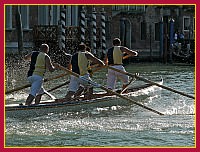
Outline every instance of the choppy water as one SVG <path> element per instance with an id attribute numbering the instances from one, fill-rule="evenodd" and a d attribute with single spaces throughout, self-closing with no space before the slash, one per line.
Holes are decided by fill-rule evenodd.
<path id="1" fill-rule="evenodd" d="M 5 133 L 5 146 L 17 147 L 26 146 L 30 147 L 34 146 L 42 147 L 46 146 L 51 147 L 65 147 L 72 146 L 76 147 L 83 146 L 98 146 L 111 147 L 109 146 L 138 147 L 150 146 L 157 147 L 195 147 L 195 104 L 194 100 L 163 89 L 161 89 L 150 93 L 143 97 L 140 102 L 152 108 L 165 114 L 164 116 L 160 116 L 135 105 L 123 106 L 99 107 L 74 112 L 56 113 L 50 113 L 43 115 L 24 118 L 6 118 Z M 194 96 L 195 89 L 194 66 L 175 66 L 159 64 L 153 64 L 134 64 L 126 66 L 127 71 L 133 73 L 140 73 L 140 76 L 151 79 L 160 76 L 164 79 L 164 85 Z M 27 67 L 20 67 L 13 70 L 11 68 L 7 68 L 6 80 L 8 89 L 22 85 L 23 85 L 26 78 L 26 74 Z M 6 96 L 6 103 L 19 103 L 25 100 L 28 94 L 28 89 L 25 89 Z M 105 69 L 100 73 L 96 73 L 93 78 L 94 80 L 105 84 Z M 66 92 L 66 87 L 61 87 L 51 93 L 57 97 L 63 97 Z M 62 79 L 45 83 L 47 90 L 51 88 L 56 84 L 60 84 L 65 81 Z M 48 97 L 44 97 L 43 99 L 48 99 Z"/>

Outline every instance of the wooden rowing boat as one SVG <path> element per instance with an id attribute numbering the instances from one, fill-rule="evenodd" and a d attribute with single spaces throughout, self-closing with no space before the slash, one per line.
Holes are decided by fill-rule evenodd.
<path id="1" fill-rule="evenodd" d="M 120 106 L 126 106 L 132 104 L 132 103 L 125 100 L 123 100 L 113 95 L 106 94 L 105 92 L 101 92 L 97 94 L 96 94 L 91 98 L 90 99 L 80 98 L 77 100 L 70 101 L 58 102 L 60 100 L 54 100 L 42 101 L 40 104 L 36 105 L 35 104 L 28 106 L 24 105 L 14 104 L 5 105 L 6 118 L 7 117 L 20 117 L 24 116 L 25 117 L 30 116 L 41 115 L 54 112 L 63 112 L 80 111 L 84 109 L 99 107 L 103 107 Z M 128 88 L 126 92 L 121 95 L 125 96 L 129 96 L 131 99 L 131 96 L 140 96 L 145 94 L 145 92 L 149 92 L 155 90 L 155 88 L 159 88 L 157 86 L 150 84 L 144 84 L 142 85 Z M 163 80 L 160 80 L 159 84 L 163 84 Z"/>

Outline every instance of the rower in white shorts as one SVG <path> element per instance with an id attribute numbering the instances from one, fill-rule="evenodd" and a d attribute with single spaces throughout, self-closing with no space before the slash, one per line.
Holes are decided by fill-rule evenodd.
<path id="1" fill-rule="evenodd" d="M 127 47 L 121 46 L 121 42 L 119 38 L 115 38 L 113 41 L 113 47 L 109 48 L 106 55 L 105 59 L 105 63 L 110 66 L 119 70 L 126 72 L 122 62 L 124 53 L 125 53 L 130 56 L 137 56 L 138 54 L 137 52 L 129 49 Z M 123 92 L 124 90 L 127 86 L 129 82 L 129 77 L 126 75 L 115 71 L 111 69 L 108 69 L 107 82 L 107 88 L 113 90 L 115 89 L 115 85 L 116 85 L 117 78 L 121 80 L 123 84 L 122 87 Z"/>
<path id="2" fill-rule="evenodd" d="M 100 66 L 104 66 L 105 64 L 101 60 L 97 58 L 92 54 L 90 52 L 86 51 L 86 47 L 85 44 L 80 44 L 77 52 L 72 56 L 71 61 L 72 72 L 74 72 L 78 74 L 83 78 L 86 79 L 91 80 L 90 77 L 88 70 L 89 62 L 96 64 L 97 64 Z M 88 85 L 87 82 L 84 81 L 80 78 L 74 77 L 76 76 L 71 76 L 70 82 L 67 94 L 64 99 L 65 101 L 69 101 L 73 98 L 71 97 L 76 97 L 80 96 L 84 89 L 84 88 L 88 88 L 89 91 L 87 95 L 88 96 L 92 95 L 92 89 L 89 88 L 92 87 Z"/>

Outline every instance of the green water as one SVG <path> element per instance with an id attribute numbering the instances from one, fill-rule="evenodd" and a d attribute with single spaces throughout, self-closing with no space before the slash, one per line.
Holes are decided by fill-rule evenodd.
<path id="1" fill-rule="evenodd" d="M 13 147 L 35 146 L 42 147 L 46 146 L 51 147 L 66 147 L 71 146 L 76 147 L 89 146 L 108 147 L 112 146 L 117 147 L 121 146 L 130 147 L 143 147 L 147 146 L 160 147 L 194 147 L 195 145 L 195 104 L 194 100 L 189 98 L 163 89 L 159 89 L 147 94 L 141 101 L 144 104 L 165 114 L 164 116 L 157 115 L 133 104 L 129 106 L 124 106 L 98 107 L 80 111 L 60 113 L 50 113 L 40 116 L 22 118 L 6 118 L 5 133 L 6 134 L 5 145 Z M 194 66 L 175 66 L 152 63 L 140 64 L 137 63 L 126 66 L 127 71 L 131 73 L 140 73 L 140 76 L 150 79 L 154 79 L 158 77 L 162 77 L 164 81 L 164 85 L 188 94 L 194 96 L 195 88 Z M 27 63 L 22 67 L 18 66 L 22 64 L 17 64 L 12 68 L 7 68 L 6 79 L 6 87 L 8 90 L 25 84 L 26 82 Z M 28 94 L 29 88 L 7 95 L 6 96 L 6 103 L 17 103 L 24 102 Z M 104 85 L 106 82 L 106 69 L 94 74 L 93 80 Z M 56 85 L 61 84 L 67 80 L 68 76 L 67 77 L 45 83 L 44 86 L 47 90 L 54 87 Z M 67 90 L 67 85 L 52 92 L 51 93 L 58 98 L 64 96 Z M 52 73 L 47 72 L 46 78 L 62 73 L 60 70 L 56 72 Z M 49 99 L 50 98 L 44 95 L 43 100 Z M 120 86 L 119 82 L 116 86 Z"/>

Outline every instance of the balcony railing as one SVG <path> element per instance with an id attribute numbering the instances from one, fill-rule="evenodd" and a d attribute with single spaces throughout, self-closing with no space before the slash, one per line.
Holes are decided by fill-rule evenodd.
<path id="1" fill-rule="evenodd" d="M 145 12 L 145 5 L 116 5 L 112 6 L 112 11 L 117 12 Z"/>

